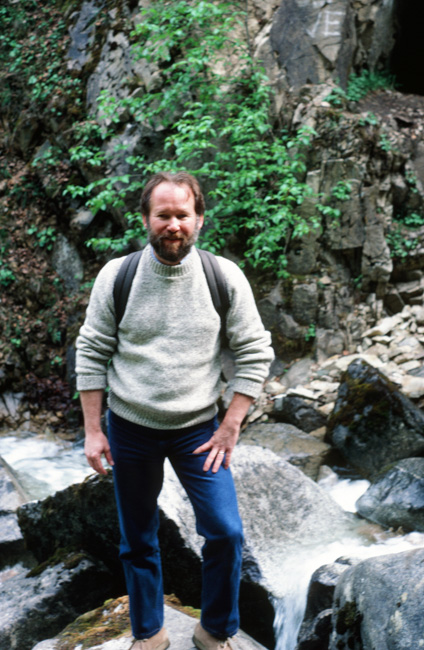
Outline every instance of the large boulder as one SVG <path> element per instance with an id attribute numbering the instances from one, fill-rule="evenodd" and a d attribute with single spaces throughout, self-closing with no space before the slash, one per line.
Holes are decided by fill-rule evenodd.
<path id="1" fill-rule="evenodd" d="M 328 647 L 329 639 L 331 632 L 331 623 L 333 599 L 336 586 L 341 576 L 354 562 L 349 559 L 341 558 L 335 562 L 320 567 L 313 573 L 309 584 L 305 614 L 298 636 L 298 643 L 295 650 L 322 650 Z"/>
<path id="2" fill-rule="evenodd" d="M 334 410 L 329 420 L 327 433 L 328 441 L 338 449 L 349 463 L 361 474 L 367 478 L 372 478 L 387 465 L 404 458 L 424 455 L 424 413 L 399 391 L 394 383 L 385 378 L 383 374 L 360 358 L 350 364 L 342 377 Z"/>
<path id="3" fill-rule="evenodd" d="M 407 531 L 416 530 L 424 533 L 424 458 L 408 458 L 400 461 L 382 475 L 378 477 L 356 503 L 358 513 L 367 519 L 380 524 L 386 527 L 401 528 Z"/>
<path id="4" fill-rule="evenodd" d="M 302 470 L 308 476 L 314 480 L 317 479 L 321 465 L 327 464 L 331 451 L 331 446 L 290 424 L 282 423 L 253 423 L 243 431 L 239 444 L 246 445 L 257 445 L 270 449 L 281 458 Z"/>
<path id="5" fill-rule="evenodd" d="M 336 587 L 333 605 L 332 628 L 329 650 L 339 650 L 347 647 L 353 650 L 376 648 L 375 649 L 409 650 L 421 647 L 424 641 L 424 618 L 422 614 L 422 604 L 424 596 L 424 549 L 415 550 L 366 560 L 347 570 L 341 577 Z"/>
<path id="6" fill-rule="evenodd" d="M 29 570 L 25 565 L 20 564 L 3 571 L 0 587 L 0 650 L 30 650 L 36 642 L 58 633 L 65 625 L 77 616 L 101 603 L 111 579 L 110 571 L 98 560 L 80 551 L 80 553 L 63 553 L 47 564 Z"/>
<path id="7" fill-rule="evenodd" d="M 105 603 L 102 607 L 87 613 L 77 619 L 63 630 L 59 635 L 52 639 L 47 639 L 37 644 L 32 650 L 60 650 L 65 647 L 80 648 L 99 650 L 130 650 L 133 644 L 133 638 L 130 630 L 128 597 L 125 596 Z M 186 650 L 193 647 L 192 636 L 197 623 L 198 611 L 180 607 L 176 604 L 165 605 L 164 624 L 168 632 L 173 650 Z M 264 650 L 266 649 L 242 631 L 240 631 L 232 639 L 231 644 L 234 650 Z"/>

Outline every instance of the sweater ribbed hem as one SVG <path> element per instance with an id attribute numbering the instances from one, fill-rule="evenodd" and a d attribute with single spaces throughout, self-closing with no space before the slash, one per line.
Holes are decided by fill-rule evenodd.
<path id="1" fill-rule="evenodd" d="M 201 424 L 213 418 L 217 412 L 217 408 L 214 403 L 209 407 L 199 411 L 180 414 L 170 413 L 166 413 L 159 411 L 155 414 L 147 414 L 140 410 L 135 408 L 119 399 L 111 390 L 108 396 L 108 405 L 111 410 L 119 416 L 133 423 L 159 430 L 164 429 L 180 429 L 191 426 Z"/>

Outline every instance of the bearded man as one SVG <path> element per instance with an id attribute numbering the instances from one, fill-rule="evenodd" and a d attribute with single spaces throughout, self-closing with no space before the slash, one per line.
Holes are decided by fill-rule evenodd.
<path id="1" fill-rule="evenodd" d="M 165 650 L 169 645 L 168 635 L 163 626 L 164 607 L 160 551 L 157 534 L 159 525 L 157 500 L 162 486 L 164 458 L 168 457 L 193 506 L 198 533 L 205 538 L 202 554 L 202 619 L 194 630 L 193 643 L 201 650 L 231 649 L 230 639 L 239 628 L 238 602 L 243 536 L 230 463 L 243 421 L 252 402 L 259 394 L 273 356 L 269 333 L 264 330 L 247 279 L 235 264 L 224 258 L 217 258 L 225 279 L 230 305 L 226 318 L 226 334 L 236 361 L 233 398 L 222 421 L 217 420 L 217 402 L 220 392 L 220 373 L 221 321 L 214 307 L 198 251 L 194 245 L 204 221 L 204 198 L 197 180 L 191 174 L 162 172 L 153 176 L 146 185 L 141 198 L 141 209 L 149 240 L 136 270 L 124 315 L 117 329 L 113 289 L 123 258 L 111 260 L 99 273 L 93 288 L 85 320 L 77 340 L 77 386 L 81 396 L 86 438 L 85 451 L 89 463 L 98 473 L 106 473 L 102 457 L 112 466 L 121 534 L 120 557 L 123 564 L 130 601 L 130 614 L 134 641 L 133 650 Z M 103 433 L 101 426 L 103 394 L 108 385 L 108 436 Z"/>

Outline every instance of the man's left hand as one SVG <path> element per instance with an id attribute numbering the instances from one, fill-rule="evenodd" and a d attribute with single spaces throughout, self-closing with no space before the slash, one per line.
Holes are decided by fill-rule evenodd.
<path id="1" fill-rule="evenodd" d="M 253 399 L 252 397 L 239 393 L 235 393 L 225 416 L 221 424 L 209 441 L 208 441 L 193 451 L 194 455 L 200 453 L 210 450 L 202 469 L 206 472 L 212 467 L 212 472 L 216 473 L 222 464 L 226 470 L 230 465 L 232 453 L 238 439 L 242 422 L 248 411 Z"/>

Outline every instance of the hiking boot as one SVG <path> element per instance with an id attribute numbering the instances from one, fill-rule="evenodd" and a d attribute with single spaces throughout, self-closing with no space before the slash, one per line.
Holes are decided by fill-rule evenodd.
<path id="1" fill-rule="evenodd" d="M 140 640 L 136 640 L 132 646 L 131 645 L 131 650 L 166 650 L 170 644 L 166 630 L 163 627 L 160 631 L 153 636 L 147 639 Z"/>
<path id="2" fill-rule="evenodd" d="M 198 623 L 195 628 L 192 640 L 195 646 L 200 650 L 232 650 L 232 646 L 230 644 L 228 639 L 221 640 L 213 636 L 209 633 Z"/>

